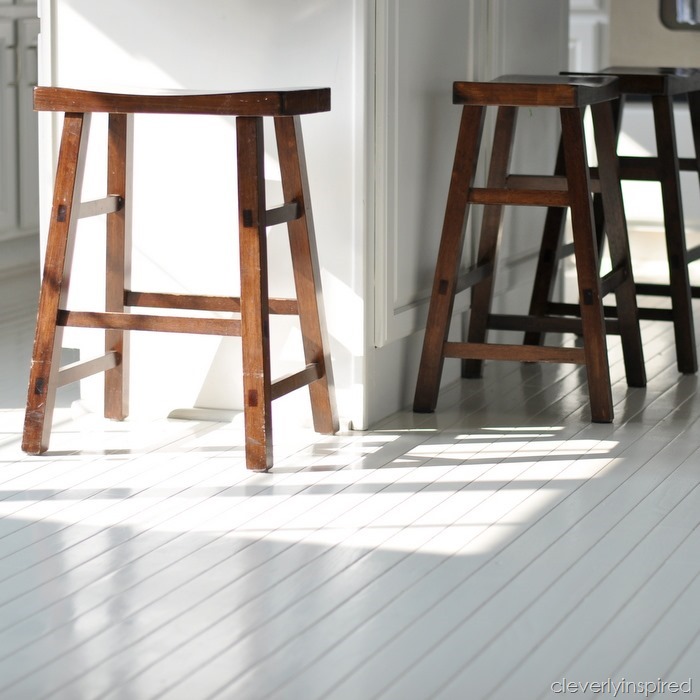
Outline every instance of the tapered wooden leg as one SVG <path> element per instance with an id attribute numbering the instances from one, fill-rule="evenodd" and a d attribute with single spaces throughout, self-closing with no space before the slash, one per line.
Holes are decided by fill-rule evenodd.
<path id="1" fill-rule="evenodd" d="M 274 118 L 282 182 L 285 202 L 296 202 L 300 209 L 300 217 L 288 223 L 288 230 L 305 359 L 307 364 L 317 364 L 321 378 L 309 384 L 310 397 L 315 431 L 331 435 L 339 429 L 336 407 L 328 335 L 326 329 L 316 244 L 301 128 L 299 116 Z"/>
<path id="2" fill-rule="evenodd" d="M 492 273 L 472 288 L 471 306 L 468 330 L 468 343 L 486 343 L 488 319 L 492 302 L 497 254 L 504 209 L 504 205 L 490 205 L 484 207 L 477 257 L 477 266 L 491 267 Z M 504 188 L 512 151 L 517 112 L 515 107 L 500 107 L 497 114 L 489 172 L 487 180 L 487 188 Z M 462 376 L 473 378 L 482 377 L 483 361 L 475 359 L 462 360 Z"/>
<path id="3" fill-rule="evenodd" d="M 28 395 L 23 435 L 22 449 L 29 454 L 39 454 L 48 449 L 58 378 L 62 329 L 57 323 L 59 310 L 66 300 L 77 217 L 74 213 L 74 202 L 77 206 L 83 176 L 86 135 L 90 116 L 86 114 L 65 113 L 55 182 L 50 225 L 48 233 L 29 381 Z"/>
<path id="4" fill-rule="evenodd" d="M 616 154 L 616 137 L 612 107 L 610 102 L 591 105 L 598 157 L 601 190 L 612 269 L 624 271 L 624 279 L 615 289 L 616 302 L 627 382 L 629 386 L 642 387 L 646 385 L 646 377 L 642 343 L 626 221 L 624 212 L 618 160 Z"/>
<path id="5" fill-rule="evenodd" d="M 611 422 L 613 418 L 613 408 L 599 271 L 598 255 L 596 242 L 590 180 L 586 153 L 583 120 L 583 110 L 578 108 L 564 108 L 560 110 L 562 125 L 562 135 L 569 194 L 583 336 L 583 341 L 591 410 L 592 422 Z"/>
<path id="6" fill-rule="evenodd" d="M 696 167 L 696 171 L 700 180 L 700 90 L 688 93 L 687 98 L 689 110 L 694 147 Z"/>
<path id="7" fill-rule="evenodd" d="M 130 161 L 131 151 L 131 137 L 130 130 L 134 115 L 111 114 L 109 118 L 108 137 L 108 162 L 107 193 L 121 198 L 123 204 L 118 211 L 107 215 L 106 258 L 106 312 L 124 312 L 124 290 L 130 287 L 131 248 L 130 211 L 130 194 L 127 190 L 127 165 Z M 105 330 L 105 349 L 107 353 L 116 352 L 118 359 L 117 366 L 105 372 L 104 414 L 108 419 L 121 420 L 127 417 L 129 410 L 129 331 Z"/>
<path id="8" fill-rule="evenodd" d="M 415 412 L 432 412 L 436 406 L 444 359 L 444 345 L 448 336 L 464 243 L 465 229 L 469 208 L 468 200 L 469 189 L 473 186 L 481 137 L 483 131 L 485 108 L 466 105 L 463 110 L 436 267 L 413 406 Z"/>
<path id="9" fill-rule="evenodd" d="M 546 213 L 530 304 L 529 315 L 534 316 L 544 316 L 547 311 L 547 307 L 552 298 L 556 277 L 560 249 L 564 234 L 567 215 L 567 209 L 560 207 L 549 207 Z M 524 336 L 524 343 L 528 345 L 541 345 L 545 340 L 545 334 L 538 331 L 527 331 Z M 565 169 L 563 145 L 560 141 L 554 173 L 555 176 L 565 176 Z"/>
<path id="10" fill-rule="evenodd" d="M 236 121 L 237 131 L 239 218 L 239 237 L 241 288 L 241 313 L 246 465 L 250 470 L 265 471 L 272 467 L 273 461 L 272 441 L 269 318 L 265 208 L 263 125 L 261 117 L 238 117 Z"/>
<path id="11" fill-rule="evenodd" d="M 673 112 L 672 97 L 665 95 L 654 95 L 652 99 L 657 145 L 657 155 L 663 204 L 665 232 L 669 270 L 670 291 L 678 370 L 683 373 L 694 373 L 698 370 L 687 253 L 681 197 L 679 169 Z"/>
<path id="12" fill-rule="evenodd" d="M 601 193 L 595 193 L 593 197 L 594 203 L 594 211 L 596 226 L 596 238 L 598 246 L 599 256 L 602 256 L 605 243 L 605 213 Z M 619 98 L 610 102 L 610 108 L 612 111 L 615 153 L 617 154 L 624 107 L 626 100 L 626 96 L 622 93 Z M 618 164 L 617 166 L 620 179 L 622 175 L 620 168 L 620 161 L 618 156 Z"/>
<path id="13" fill-rule="evenodd" d="M 687 94 L 687 98 L 689 109 L 694 149 L 695 171 L 700 179 L 700 91 L 694 91 Z M 689 262 L 696 262 L 700 257 L 700 246 L 696 245 L 692 249 L 688 251 L 688 258 Z M 694 299 L 700 297 L 700 287 L 696 286 L 691 286 L 691 295 Z"/>

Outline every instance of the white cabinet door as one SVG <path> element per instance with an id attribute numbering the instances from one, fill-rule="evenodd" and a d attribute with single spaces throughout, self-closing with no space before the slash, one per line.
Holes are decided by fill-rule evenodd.
<path id="1" fill-rule="evenodd" d="M 33 108 L 33 89 L 37 83 L 37 41 L 40 21 L 36 18 L 24 18 L 17 21 L 17 59 L 19 64 L 17 74 L 18 129 L 17 134 L 19 154 L 18 165 L 19 196 L 17 225 L 21 231 L 38 232 L 39 228 L 38 184 L 38 164 L 37 115 Z"/>
<path id="2" fill-rule="evenodd" d="M 375 301 L 374 346 L 381 348 L 403 339 L 424 328 L 460 116 L 460 109 L 452 105 L 451 84 L 457 80 L 488 80 L 506 73 L 554 73 L 567 68 L 568 6 L 560 0 L 382 0 L 377 3 L 376 53 L 376 146 Z M 513 296 L 524 300 L 520 285 L 531 280 L 531 273 L 521 265 L 524 258 L 533 260 L 540 239 L 534 233 L 541 225 L 542 212 L 520 212 L 514 217 L 508 212 L 509 222 L 514 218 L 517 228 L 532 229 L 533 234 L 506 239 L 500 253 L 509 273 L 500 276 L 496 293 L 509 305 Z M 514 155 L 514 162 L 522 162 L 526 172 L 551 172 L 556 154 L 556 113 L 521 122 L 531 138 L 524 137 Z M 456 298 L 455 313 L 468 309 L 468 290 Z M 464 269 L 473 261 L 473 240 L 467 239 L 464 254 Z M 481 209 L 474 206 L 468 225 L 471 230 L 477 227 Z M 548 41 L 537 41 L 539 35 L 548 37 Z"/>
<path id="3" fill-rule="evenodd" d="M 569 70 L 580 72 L 601 70 L 609 64 L 608 54 L 609 30 L 609 0 L 574 0 L 571 5 L 569 55 Z"/>
<path id="4" fill-rule="evenodd" d="M 17 227 L 18 211 L 18 197 L 17 166 L 18 160 L 17 137 L 17 102 L 16 79 L 15 22 L 11 19 L 0 19 L 0 238 L 11 237 Z"/>
<path id="5" fill-rule="evenodd" d="M 452 104 L 452 81 L 473 79 L 477 57 L 485 54 L 485 12 L 479 3 L 455 0 L 384 0 L 377 5 L 376 56 L 377 65 L 376 110 L 375 330 L 374 344 L 380 347 L 403 338 L 424 327 L 433 274 L 461 111 Z M 466 305 L 466 295 L 461 295 L 456 306 Z"/>
<path id="6" fill-rule="evenodd" d="M 22 4 L 0 3 L 0 241 L 38 233 L 39 224 L 38 203 L 38 173 L 37 118 L 32 106 L 32 90 L 37 80 L 37 40 L 40 22 L 36 17 L 36 3 L 25 0 Z"/>

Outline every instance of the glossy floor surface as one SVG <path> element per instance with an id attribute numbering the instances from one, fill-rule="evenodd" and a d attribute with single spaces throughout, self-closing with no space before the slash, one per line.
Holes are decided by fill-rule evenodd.
<path id="1" fill-rule="evenodd" d="M 275 422 L 276 466 L 270 474 L 250 474 L 244 469 L 240 417 L 227 424 L 159 419 L 114 424 L 64 408 L 58 411 L 51 451 L 42 457 L 23 456 L 19 444 L 33 310 L 18 302 L 21 293 L 32 297 L 34 287 L 17 279 L 5 284 L 0 351 L 0 699 L 5 700 L 153 699 L 381 700 L 534 700 L 564 696 L 601 697 L 605 682 L 610 698 L 631 696 L 631 683 L 671 683 L 653 697 L 700 697 L 700 400 L 697 377 L 677 374 L 671 329 L 663 323 L 644 324 L 648 388 L 627 389 L 617 342 L 610 340 L 616 414 L 614 425 L 590 424 L 582 372 L 576 368 L 490 363 L 482 380 L 465 380 L 443 391 L 436 414 L 398 413 L 369 431 L 322 437 Z"/>

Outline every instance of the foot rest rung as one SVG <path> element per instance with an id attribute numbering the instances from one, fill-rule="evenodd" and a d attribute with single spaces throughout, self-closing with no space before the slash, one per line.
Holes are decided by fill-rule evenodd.
<path id="1" fill-rule="evenodd" d="M 57 382 L 58 387 L 64 386 L 101 372 L 117 367 L 120 362 L 120 356 L 115 352 L 110 352 L 105 355 L 86 361 L 80 361 L 67 365 L 59 370 Z"/>
<path id="2" fill-rule="evenodd" d="M 490 277 L 493 273 L 493 264 L 483 264 L 481 265 L 475 266 L 461 274 L 457 280 L 456 293 L 459 293 L 474 286 L 480 282 Z"/>
<path id="3" fill-rule="evenodd" d="M 106 214 L 115 213 L 119 211 L 123 208 L 123 197 L 116 195 L 109 195 L 101 199 L 81 203 L 79 206 L 78 218 L 86 218 Z"/>
<path id="4" fill-rule="evenodd" d="M 647 181 L 659 179 L 659 162 L 657 157 L 653 156 L 619 156 L 620 179 L 634 181 Z"/>
<path id="5" fill-rule="evenodd" d="M 489 205 L 533 206 L 546 207 L 568 207 L 570 203 L 570 198 L 567 191 L 563 191 L 547 189 L 528 190 L 500 188 L 472 188 L 469 195 L 469 201 L 476 204 Z"/>
<path id="6" fill-rule="evenodd" d="M 576 348 L 524 345 L 517 345 L 486 343 L 463 343 L 447 342 L 444 346 L 444 356 L 451 358 L 483 360 L 495 360 L 525 362 L 544 362 L 582 364 L 586 363 L 583 349 Z"/>
<path id="7" fill-rule="evenodd" d="M 683 171 L 692 172 L 699 172 L 700 168 L 697 159 L 693 158 L 679 158 L 679 170 Z"/>
<path id="8" fill-rule="evenodd" d="M 306 386 L 322 377 L 319 364 L 317 363 L 311 363 L 302 370 L 298 372 L 292 373 L 276 380 L 271 386 L 271 390 L 272 400 L 276 399 L 304 386 Z"/>
<path id="9" fill-rule="evenodd" d="M 638 314 L 640 319 L 656 321 L 662 321 L 673 322 L 674 320 L 673 310 L 669 308 L 664 308 L 648 307 L 638 306 Z"/>
<path id="10" fill-rule="evenodd" d="M 549 302 L 546 307 L 546 312 L 554 315 L 574 317 L 579 323 L 581 310 L 579 304 L 562 302 Z M 613 306 L 603 306 L 605 330 L 608 335 L 621 335 L 619 320 L 617 320 L 617 307 Z M 581 336 L 582 333 L 582 326 L 580 331 L 574 331 Z M 552 329 L 555 333 L 559 329 Z M 551 329 L 544 329 L 549 331 Z"/>
<path id="11" fill-rule="evenodd" d="M 549 315 L 523 315 L 489 314 L 487 322 L 487 328 L 494 330 L 532 332 L 542 333 L 547 332 L 582 334 L 582 323 L 580 318 Z M 577 311 L 579 306 L 572 305 Z"/>
<path id="12" fill-rule="evenodd" d="M 265 223 L 267 227 L 290 222 L 300 218 L 301 214 L 300 207 L 298 202 L 290 202 L 266 211 Z"/>
<path id="13" fill-rule="evenodd" d="M 564 192 L 568 192 L 568 182 L 565 176 L 538 175 L 522 174 L 509 174 L 506 179 L 506 184 L 509 189 L 520 190 L 540 190 Z M 600 193 L 600 182 L 597 175 L 597 170 L 591 169 L 591 192 Z"/>
<path id="14" fill-rule="evenodd" d="M 695 247 L 687 250 L 687 255 L 688 263 L 693 262 L 700 259 L 700 245 Z"/>
<path id="15" fill-rule="evenodd" d="M 609 272 L 601 278 L 601 292 L 602 296 L 606 296 L 616 290 L 627 279 L 628 275 L 625 269 L 619 267 Z"/>
<path id="16" fill-rule="evenodd" d="M 228 336 L 241 336 L 241 321 L 237 319 L 220 319 L 172 316 L 163 316 L 109 312 L 93 312 L 59 311 L 56 324 L 62 326 L 119 330 L 137 330 L 202 334 Z"/>
<path id="17" fill-rule="evenodd" d="M 241 306 L 239 297 L 231 297 L 144 292 L 127 290 L 124 299 L 124 306 L 137 307 L 183 309 L 202 311 L 240 313 Z M 298 315 L 298 304 L 295 299 L 277 298 L 269 298 L 268 305 L 270 313 L 276 315 Z"/>

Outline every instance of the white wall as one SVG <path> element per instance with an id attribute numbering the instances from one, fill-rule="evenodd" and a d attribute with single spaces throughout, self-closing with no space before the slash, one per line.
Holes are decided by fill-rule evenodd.
<path id="1" fill-rule="evenodd" d="M 406 404 L 412 393 L 433 261 L 446 193 L 459 110 L 451 104 L 451 82 L 458 79 L 486 79 L 505 72 L 553 73 L 566 68 L 568 7 L 559 0 L 197 0 L 42 0 L 41 83 L 106 90 L 182 87 L 207 90 L 328 85 L 333 89 L 333 112 L 303 119 L 329 329 L 341 418 L 361 428 Z M 222 119 L 144 118 L 137 119 L 134 285 L 176 291 L 234 293 L 237 279 L 235 195 L 233 124 Z M 236 340 L 134 333 L 133 411 L 158 412 L 191 405 L 235 407 L 239 372 Z M 502 296 L 516 296 L 526 274 L 514 262 L 531 256 L 537 237 L 519 237 L 521 243 L 505 250 L 512 271 L 503 278 Z M 77 261 L 83 270 L 93 270 L 101 254 L 98 222 L 81 223 Z M 283 232 L 271 230 L 273 294 L 284 293 L 290 286 Z M 276 367 L 284 372 L 297 339 L 293 328 L 282 322 L 273 328 Z M 51 156 L 56 146 L 58 121 L 44 118 L 42 134 L 43 193 L 50 191 Z M 94 272 L 74 276 L 73 298 L 82 304 L 99 302 Z M 95 151 L 89 159 L 86 197 L 99 196 L 103 165 Z M 554 138 L 550 150 L 538 146 L 519 151 L 516 157 L 552 169 Z M 82 353 L 99 352 L 99 333 L 74 331 L 69 336 Z M 97 408 L 98 384 L 90 379 L 82 388 L 87 399 Z M 273 149 L 269 149 L 271 194 L 277 191 Z M 550 137 L 553 122 L 545 120 L 535 131 Z M 445 378 L 456 378 L 458 362 Z M 294 421 L 307 414 L 295 409 Z"/>
<path id="2" fill-rule="evenodd" d="M 407 197 L 402 207 L 391 206 L 391 187 L 402 179 L 381 181 L 378 199 L 387 203 L 388 213 L 380 208 L 377 226 L 376 284 L 380 292 L 375 297 L 375 348 L 368 348 L 368 385 L 377 388 L 368 408 L 369 423 L 412 402 L 433 270 L 441 228 L 460 111 L 459 107 L 447 106 L 450 99 L 449 87 L 453 80 L 488 80 L 507 73 L 552 74 L 568 68 L 568 5 L 558 0 L 478 0 L 461 3 L 468 29 L 453 25 L 443 28 L 439 54 L 431 59 L 429 45 L 406 51 L 403 57 L 400 44 L 378 34 L 378 65 L 399 66 L 398 90 L 387 105 L 396 150 L 401 154 L 401 161 L 394 169 L 406 179 L 422 169 L 425 184 L 415 192 L 431 192 L 430 200 Z M 497 280 L 495 309 L 525 310 L 543 221 L 543 210 L 507 210 L 504 229 L 516 235 L 504 235 L 501 252 L 501 268 Z M 513 157 L 514 167 L 533 172 L 551 173 L 555 158 L 557 118 L 555 113 L 533 110 L 520 119 L 517 144 Z M 422 99 L 406 76 L 415 76 L 414 62 L 418 60 L 424 77 L 430 65 L 437 79 L 424 83 L 431 99 Z M 469 295 L 467 291 L 457 298 L 451 336 L 460 337 L 459 313 L 468 309 Z M 478 207 L 468 222 L 473 235 L 465 253 L 465 267 L 473 258 L 474 231 L 478 223 Z M 459 361 L 445 362 L 443 384 L 459 377 Z M 455 69 L 439 65 L 439 57 L 450 51 Z M 459 71 L 459 50 L 463 50 L 463 69 Z M 411 191 L 402 184 L 399 191 Z"/>
<path id="3" fill-rule="evenodd" d="M 286 0 L 198 0 L 197 4 L 186 0 L 44 0 L 42 7 L 42 83 L 105 90 L 143 90 L 173 88 L 212 90 L 296 87 L 307 84 L 332 87 L 333 112 L 303 118 L 314 209 L 339 398 L 346 415 L 360 412 L 349 392 L 362 383 L 361 368 L 352 360 L 361 354 L 364 333 L 362 312 L 365 214 L 365 82 L 369 73 L 361 41 L 366 21 L 363 4 L 337 0 L 290 2 Z M 154 290 L 236 294 L 238 276 L 234 122 L 227 118 L 140 117 L 136 120 L 134 226 L 135 232 L 134 287 Z M 133 411 L 163 411 L 193 404 L 220 407 L 239 407 L 239 340 L 133 333 Z M 76 269 L 94 271 L 101 256 L 100 221 L 80 222 Z M 270 231 L 272 294 L 284 294 L 290 287 L 284 231 L 279 228 Z M 99 303 L 101 283 L 96 273 L 75 275 L 71 289 L 79 303 Z M 100 196 L 104 160 L 92 149 L 84 196 Z M 274 325 L 277 370 L 285 371 L 286 345 L 296 339 L 284 322 Z M 86 354 L 99 353 L 99 333 L 74 330 L 68 338 Z M 267 138 L 270 204 L 276 203 L 278 187 L 273 139 Z M 83 388 L 88 404 L 99 406 L 99 381 L 88 379 Z M 57 123 L 45 128 L 44 163 L 57 142 Z M 43 192 L 51 188 L 45 177 Z"/>
<path id="4" fill-rule="evenodd" d="M 700 63 L 700 32 L 670 30 L 661 23 L 659 12 L 659 0 L 612 0 L 610 7 L 610 65 L 661 66 L 688 66 L 697 67 Z"/>

